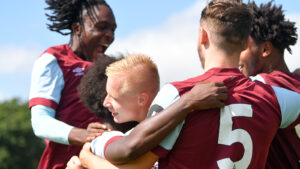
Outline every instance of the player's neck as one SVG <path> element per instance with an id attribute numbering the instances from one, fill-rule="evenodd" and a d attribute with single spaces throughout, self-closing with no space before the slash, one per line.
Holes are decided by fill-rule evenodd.
<path id="1" fill-rule="evenodd" d="M 265 66 L 263 68 L 263 73 L 270 73 L 277 70 L 278 71 L 284 72 L 286 73 L 290 73 L 290 71 L 287 65 L 286 64 L 286 63 L 283 56 L 278 54 L 276 54 L 270 57 L 267 58 L 269 59 L 265 61 Z"/>
<path id="2" fill-rule="evenodd" d="M 204 71 L 206 71 L 212 68 L 238 68 L 239 60 L 239 54 L 234 54 L 230 55 L 230 56 L 222 52 L 218 51 L 211 51 L 213 52 L 209 52 L 205 53 L 207 54 L 205 58 Z"/>
<path id="3" fill-rule="evenodd" d="M 86 60 L 86 58 L 83 53 L 79 40 L 78 36 L 72 36 L 71 40 L 70 38 L 69 46 L 74 53 L 81 58 L 85 60 Z"/>

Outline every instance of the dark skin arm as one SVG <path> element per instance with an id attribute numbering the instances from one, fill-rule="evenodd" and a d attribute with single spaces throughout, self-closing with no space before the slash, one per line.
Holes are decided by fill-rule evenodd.
<path id="1" fill-rule="evenodd" d="M 222 82 L 205 82 L 196 85 L 189 93 L 184 95 L 178 100 L 171 105 L 166 109 L 159 113 L 145 120 L 135 127 L 133 131 L 128 135 L 117 140 L 113 142 L 108 145 L 105 152 L 106 158 L 108 160 L 115 164 L 123 164 L 135 159 L 140 156 L 154 148 L 181 122 L 185 119 L 189 112 L 193 110 L 202 110 L 214 108 L 223 107 L 224 105 L 223 101 L 227 99 L 227 89 Z"/>

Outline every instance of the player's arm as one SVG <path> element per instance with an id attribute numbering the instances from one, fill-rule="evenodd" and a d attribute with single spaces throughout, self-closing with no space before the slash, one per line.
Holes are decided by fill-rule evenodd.
<path id="1" fill-rule="evenodd" d="M 56 119 L 55 118 L 55 110 L 49 107 L 41 105 L 36 105 L 31 108 L 31 121 L 33 130 L 35 135 L 38 137 L 45 139 L 51 140 L 51 141 L 63 144 L 80 145 L 84 144 L 90 138 L 94 138 L 94 137 L 99 135 L 99 133 L 105 130 L 106 130 L 106 126 L 102 124 L 98 123 L 92 123 L 88 126 L 92 126 L 87 129 L 78 128 L 74 127 Z"/>
<path id="2" fill-rule="evenodd" d="M 293 128 L 296 126 L 295 125 L 299 124 L 300 120 L 300 98 L 300 94 L 297 93 L 283 88 L 277 87 L 272 86 L 275 93 L 280 106 L 281 112 L 281 121 L 280 128 Z"/>
<path id="3" fill-rule="evenodd" d="M 45 53 L 35 62 L 32 73 L 30 95 L 31 120 L 32 124 L 33 130 L 36 136 L 56 142 L 63 144 L 73 144 L 82 145 L 86 141 L 86 137 L 88 134 L 86 129 L 77 128 L 56 119 L 55 118 L 56 111 L 55 110 L 60 100 L 61 92 L 64 87 L 64 83 L 63 74 L 59 66 L 55 57 L 49 54 Z"/>
<path id="4" fill-rule="evenodd" d="M 31 108 L 31 121 L 33 130 L 35 135 L 41 138 L 50 140 L 58 143 L 65 144 L 69 144 L 68 137 L 69 134 L 73 127 L 60 121 L 55 119 L 55 110 L 49 107 L 41 105 L 36 105 Z"/>
<path id="5" fill-rule="evenodd" d="M 82 166 L 89 169 L 150 169 L 153 165 L 158 159 L 158 156 L 157 156 L 151 152 L 149 152 L 138 158 L 126 164 L 119 165 L 115 165 L 108 161 L 98 156 L 97 156 L 90 151 L 90 143 L 86 143 L 83 147 L 80 153 L 80 161 Z"/>
<path id="6" fill-rule="evenodd" d="M 106 147 L 105 151 L 106 159 L 116 164 L 125 163 L 134 159 L 147 152 L 151 150 L 161 142 L 178 124 L 184 120 L 186 116 L 191 110 L 196 109 L 208 109 L 214 107 L 220 107 L 225 105 L 221 102 L 227 98 L 227 89 L 223 83 L 204 83 L 196 85 L 190 92 L 184 95 L 179 99 L 178 93 L 171 99 L 169 98 L 171 104 L 173 100 L 178 99 L 166 109 L 152 117 L 145 120 L 135 127 L 133 131 L 128 135 L 117 140 L 111 143 Z M 164 87 L 158 95 L 156 99 L 160 97 L 163 97 L 164 93 Z M 168 93 L 169 91 L 165 92 Z"/>

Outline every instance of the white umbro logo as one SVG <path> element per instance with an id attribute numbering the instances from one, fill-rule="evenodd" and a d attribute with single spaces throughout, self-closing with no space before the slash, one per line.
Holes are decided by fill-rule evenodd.
<path id="1" fill-rule="evenodd" d="M 75 74 L 75 76 L 80 76 L 84 75 L 84 72 L 82 72 L 86 69 L 84 68 L 79 67 L 75 68 L 72 72 L 76 73 Z"/>

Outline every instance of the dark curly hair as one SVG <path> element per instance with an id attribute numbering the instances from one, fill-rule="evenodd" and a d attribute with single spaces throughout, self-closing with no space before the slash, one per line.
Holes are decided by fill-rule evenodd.
<path id="1" fill-rule="evenodd" d="M 54 31 L 64 35 L 72 34 L 72 24 L 78 22 L 82 25 L 83 25 L 82 11 L 86 8 L 88 16 L 94 19 L 94 15 L 95 13 L 92 7 L 96 5 L 104 5 L 110 8 L 108 4 L 103 0 L 46 0 L 48 7 L 44 9 L 52 11 L 52 14 L 48 14 L 46 13 L 48 20 L 52 22 L 51 24 L 47 24 L 48 28 L 52 31 Z"/>
<path id="2" fill-rule="evenodd" d="M 285 49 L 287 49 L 289 53 L 292 53 L 290 46 L 296 44 L 297 40 L 297 29 L 295 26 L 295 22 L 290 22 L 289 20 L 285 20 L 285 15 L 283 14 L 282 5 L 277 6 L 272 4 L 273 0 L 266 4 L 262 4 L 258 7 L 254 2 L 248 2 L 250 9 L 253 9 L 254 17 L 251 33 L 251 36 L 257 44 L 267 41 L 269 41 L 283 54 Z"/>
<path id="3" fill-rule="evenodd" d="M 105 74 L 105 70 L 108 65 L 113 62 L 117 60 L 119 60 L 115 58 L 106 56 L 104 57 L 98 58 L 83 77 L 78 88 L 78 92 L 81 100 L 82 100 L 92 113 L 96 114 L 97 117 L 101 117 L 103 119 L 103 123 L 105 123 L 113 127 L 113 129 L 125 132 L 132 128 L 139 123 L 135 122 L 130 122 L 119 124 L 114 122 L 111 112 L 106 108 L 102 104 L 106 96 L 106 84 L 107 78 Z"/>

